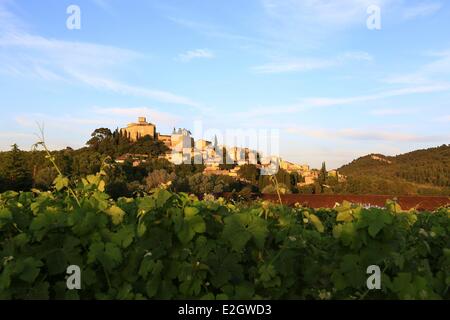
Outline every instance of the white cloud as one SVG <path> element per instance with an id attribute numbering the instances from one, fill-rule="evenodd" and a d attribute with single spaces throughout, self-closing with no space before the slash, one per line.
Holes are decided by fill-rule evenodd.
<path id="1" fill-rule="evenodd" d="M 435 122 L 448 123 L 450 123 L 450 114 L 448 115 L 444 115 L 438 118 L 435 118 Z"/>
<path id="2" fill-rule="evenodd" d="M 18 144 L 19 148 L 23 150 L 31 150 L 32 145 L 31 141 L 36 141 L 38 136 L 28 133 L 20 132 L 4 131 L 0 131 L 0 150 L 10 150 L 13 144 Z"/>
<path id="3" fill-rule="evenodd" d="M 277 73 L 298 72 L 302 72 L 314 70 L 324 69 L 341 65 L 350 61 L 373 61 L 373 57 L 369 53 L 361 51 L 356 51 L 352 52 L 347 52 L 341 55 L 334 58 L 327 59 L 311 58 L 304 58 L 285 61 L 280 61 L 266 64 L 258 66 L 251 68 L 257 73 Z"/>
<path id="4" fill-rule="evenodd" d="M 388 116 L 405 115 L 417 113 L 417 110 L 408 108 L 407 109 L 403 108 L 382 108 L 378 109 L 375 109 L 370 112 L 371 115 L 380 116 Z"/>
<path id="5" fill-rule="evenodd" d="M 368 53 L 369 52 L 359 51 L 355 51 L 351 52 L 347 52 L 342 55 L 342 59 L 354 60 L 359 61 L 372 61 L 374 60 L 373 56 Z"/>
<path id="6" fill-rule="evenodd" d="M 282 19 L 291 20 L 304 25 L 306 23 L 322 24 L 325 28 L 327 25 L 340 26 L 346 26 L 359 22 L 365 23 L 367 8 L 371 5 L 381 5 L 390 2 L 386 0 L 342 0 L 338 1 L 320 0 L 263 0 L 262 3 L 265 10 L 272 17 Z"/>
<path id="7" fill-rule="evenodd" d="M 43 126 L 47 141 L 52 149 L 59 149 L 64 148 L 69 144 L 76 148 L 84 146 L 84 142 L 88 139 L 90 134 L 94 129 L 102 127 L 113 129 L 117 127 L 125 127 L 128 122 L 136 121 L 138 116 L 146 116 L 148 120 L 159 127 L 168 128 L 175 126 L 181 119 L 176 115 L 159 111 L 155 109 L 147 107 L 104 107 L 94 106 L 88 110 L 77 111 L 76 114 L 66 114 L 57 115 L 37 113 L 26 113 L 18 114 L 11 120 L 15 122 L 17 128 L 17 132 L 0 132 L 0 150 L 8 149 L 10 145 L 16 142 L 23 146 L 29 147 L 38 140 L 38 136 L 39 126 Z"/>
<path id="8" fill-rule="evenodd" d="M 328 60 L 314 59 L 300 59 L 293 61 L 285 62 L 271 63 L 254 67 L 253 70 L 257 73 L 277 73 L 296 72 L 300 72 L 321 69 L 331 67 L 336 65 L 335 61 Z"/>
<path id="9" fill-rule="evenodd" d="M 0 17 L 7 17 L 8 27 L 0 27 L 0 50 L 0 73 L 18 77 L 36 78 L 48 81 L 64 81 L 68 83 L 80 82 L 96 89 L 108 90 L 117 93 L 128 95 L 144 97 L 157 101 L 194 107 L 200 105 L 190 99 L 167 91 L 145 88 L 124 83 L 104 74 L 114 73 L 119 67 L 144 56 L 140 53 L 112 46 L 83 42 L 64 41 L 31 34 L 18 25 L 17 18 L 8 11 L 0 4 Z"/>
<path id="10" fill-rule="evenodd" d="M 140 116 L 145 116 L 149 122 L 157 124 L 163 124 L 167 125 L 172 126 L 176 125 L 180 120 L 179 116 L 165 112 L 159 111 L 153 108 L 145 107 L 94 107 L 94 111 L 96 114 L 103 115 L 125 117 L 134 118 L 134 119 Z"/>
<path id="11" fill-rule="evenodd" d="M 121 94 L 148 98 L 162 102 L 177 104 L 199 108 L 202 108 L 199 104 L 186 97 L 179 96 L 170 92 L 157 90 L 148 89 L 143 87 L 135 86 L 99 76 L 79 72 L 75 70 L 67 69 L 65 70 L 74 78 L 94 88 L 106 90 Z"/>
<path id="12" fill-rule="evenodd" d="M 108 0 L 93 0 L 94 4 L 95 4 L 101 8 L 107 11 L 109 11 L 111 10 L 111 6 Z"/>
<path id="13" fill-rule="evenodd" d="M 0 132 L 0 137 L 3 138 L 34 138 L 37 137 L 31 134 L 19 132 Z"/>
<path id="14" fill-rule="evenodd" d="M 410 85 L 414 84 L 419 85 L 431 85 L 437 82 L 439 79 L 448 80 L 448 75 L 450 72 L 450 50 L 445 50 L 443 51 L 426 52 L 424 56 L 434 58 L 435 59 L 419 67 L 415 71 L 401 74 L 393 74 L 383 79 L 383 82 L 390 84 L 401 84 Z"/>
<path id="15" fill-rule="evenodd" d="M 365 102 L 374 101 L 395 97 L 419 94 L 424 94 L 440 92 L 446 92 L 450 91 L 450 83 L 435 84 L 431 85 L 416 86 L 384 91 L 369 95 L 355 96 L 340 98 L 318 97 L 305 98 L 296 103 L 288 105 L 280 105 L 265 107 L 260 107 L 248 110 L 249 111 L 239 112 L 234 114 L 235 117 L 257 117 L 273 115 L 286 114 L 295 113 L 310 108 L 325 107 L 342 106 Z"/>
<path id="16" fill-rule="evenodd" d="M 115 121 L 110 118 L 96 118 L 88 117 L 84 118 L 80 117 L 75 117 L 71 115 L 54 116 L 37 113 L 31 114 L 24 114 L 16 116 L 15 119 L 16 123 L 23 127 L 38 129 L 38 124 L 43 124 L 49 128 L 58 128 L 67 130 L 71 130 L 75 128 L 79 128 L 81 126 L 99 126 L 114 125 Z"/>
<path id="17" fill-rule="evenodd" d="M 439 11 L 442 7 L 442 4 L 437 2 L 427 2 L 429 3 L 424 3 L 409 7 L 406 7 L 404 10 L 403 17 L 408 20 L 410 19 L 414 19 L 420 17 L 429 16 L 434 14 Z"/>
<path id="18" fill-rule="evenodd" d="M 450 135 L 422 135 L 397 132 L 388 132 L 381 129 L 373 130 L 369 130 L 355 129 L 351 128 L 338 130 L 323 129 L 311 128 L 307 129 L 289 128 L 285 131 L 292 134 L 299 134 L 321 139 L 339 139 L 363 141 L 372 141 L 395 142 L 414 142 L 418 143 L 429 142 L 440 142 L 447 141 L 450 137 Z"/>
<path id="19" fill-rule="evenodd" d="M 252 44 L 253 45 L 269 45 L 271 46 L 280 44 L 272 41 L 268 41 L 267 39 L 257 38 L 247 36 L 230 32 L 218 26 L 190 20 L 177 18 L 173 17 L 167 17 L 167 19 L 179 26 L 192 30 L 208 37 L 222 39 L 227 41 L 231 41 L 243 43 L 246 45 Z"/>
<path id="20" fill-rule="evenodd" d="M 214 53 L 211 51 L 207 49 L 194 49 L 196 50 L 191 50 L 181 54 L 178 56 L 178 60 L 184 62 L 188 62 L 194 59 L 211 59 L 215 57 Z"/>

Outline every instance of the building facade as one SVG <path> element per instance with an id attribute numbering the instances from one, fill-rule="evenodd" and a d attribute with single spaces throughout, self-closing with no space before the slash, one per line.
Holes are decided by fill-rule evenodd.
<path id="1" fill-rule="evenodd" d="M 151 136 L 154 140 L 156 136 L 156 127 L 154 124 L 148 123 L 145 117 L 139 117 L 137 123 L 130 123 L 126 128 L 122 128 L 120 131 L 122 135 L 126 136 L 129 140 L 133 141 L 137 141 L 137 140 L 146 136 Z"/>

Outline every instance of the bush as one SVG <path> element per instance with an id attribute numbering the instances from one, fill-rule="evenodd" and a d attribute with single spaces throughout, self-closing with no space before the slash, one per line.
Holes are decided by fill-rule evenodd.
<path id="1" fill-rule="evenodd" d="M 158 169 L 160 170 L 155 170 L 149 174 L 147 178 L 146 177 L 146 182 L 147 190 L 149 191 L 162 185 L 174 181 L 176 178 L 175 172 L 170 174 L 165 170 L 163 169 Z"/>
<path id="2" fill-rule="evenodd" d="M 261 193 L 266 194 L 273 194 L 277 193 L 276 187 L 273 185 L 267 185 L 266 188 L 265 186 L 261 192 Z M 278 183 L 278 187 L 280 194 L 292 194 L 291 190 L 285 185 L 280 183 L 279 185 Z"/>

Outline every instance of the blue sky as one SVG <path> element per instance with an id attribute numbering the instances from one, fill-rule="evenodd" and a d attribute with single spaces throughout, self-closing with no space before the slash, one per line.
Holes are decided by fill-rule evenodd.
<path id="1" fill-rule="evenodd" d="M 174 126 L 192 129 L 200 120 L 204 130 L 280 130 L 279 152 L 284 159 L 317 167 L 325 160 L 332 169 L 368 153 L 396 154 L 450 142 L 450 4 L 443 0 L 213 0 L 137 0 L 133 1 L 107 0 L 21 0 L 0 0 L 0 149 L 6 150 L 16 141 L 22 149 L 29 149 L 36 140 L 37 122 L 44 123 L 48 143 L 52 148 L 81 147 L 96 127 L 120 128 L 141 115 L 146 116 L 163 133 L 170 133 Z M 66 8 L 73 3 L 81 8 L 81 30 L 68 30 Z M 381 30 L 369 30 L 366 25 L 369 5 L 377 5 L 381 10 Z"/>

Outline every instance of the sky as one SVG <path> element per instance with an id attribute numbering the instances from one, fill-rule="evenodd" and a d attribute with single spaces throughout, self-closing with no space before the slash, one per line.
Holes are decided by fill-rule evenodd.
<path id="1" fill-rule="evenodd" d="M 38 124 L 44 124 L 46 141 L 52 149 L 83 147 L 94 129 L 124 127 L 139 116 L 146 116 L 162 134 L 170 134 L 175 126 L 190 129 L 196 139 L 205 138 L 211 140 L 216 133 L 221 143 L 246 145 L 243 141 L 227 139 L 233 132 L 240 137 L 256 132 L 261 137 L 271 135 L 271 149 L 285 160 L 318 167 L 324 160 L 329 168 L 337 168 L 361 156 L 372 153 L 392 155 L 450 143 L 450 2 L 443 0 L 168 0 L 40 0 L 0 0 L 0 150 L 7 150 L 16 142 L 22 150 L 29 150 L 37 140 Z M 80 28 L 70 28 L 77 17 L 70 8 L 73 4 L 80 9 Z"/>

